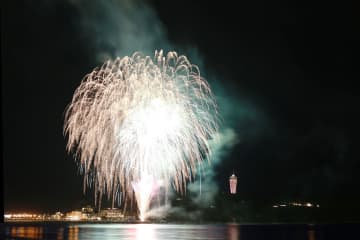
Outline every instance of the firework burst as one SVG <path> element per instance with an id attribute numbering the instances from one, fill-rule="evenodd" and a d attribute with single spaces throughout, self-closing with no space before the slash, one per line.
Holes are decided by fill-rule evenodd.
<path id="1" fill-rule="evenodd" d="M 67 151 L 73 151 L 79 161 L 81 170 L 84 175 L 84 189 L 88 186 L 94 186 L 95 192 L 95 202 L 100 205 L 103 194 L 113 201 L 119 197 L 120 190 L 131 199 L 134 183 L 138 187 L 145 177 L 151 176 L 164 182 L 166 187 L 172 184 L 178 192 L 183 193 L 186 187 L 186 181 L 195 176 L 196 166 L 211 155 L 209 141 L 217 130 L 217 113 L 216 104 L 208 84 L 200 75 L 198 67 L 190 63 L 186 56 L 178 56 L 176 52 L 170 52 L 164 55 L 162 51 L 156 52 L 153 58 L 136 53 L 130 57 L 117 58 L 113 61 L 109 61 L 86 76 L 76 90 L 72 100 L 66 111 L 65 117 L 64 132 L 68 137 Z M 141 217 L 149 204 L 151 193 L 139 190 L 136 196 Z M 147 196 L 139 196 L 142 192 L 146 192 Z M 139 199 L 148 199 L 143 204 Z"/>

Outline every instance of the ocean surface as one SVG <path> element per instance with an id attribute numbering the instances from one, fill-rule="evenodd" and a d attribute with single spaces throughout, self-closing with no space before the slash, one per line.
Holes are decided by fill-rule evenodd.
<path id="1" fill-rule="evenodd" d="M 257 240 L 261 239 L 278 240 L 292 239 L 297 240 L 326 240 L 330 239 L 347 240 L 353 239 L 360 240 L 360 225 L 354 224 L 331 224 L 319 225 L 297 224 L 207 224 L 203 225 L 199 224 L 113 224 L 105 223 L 87 224 L 65 223 L 52 223 L 48 224 L 38 223 L 5 223 L 0 225 L 1 232 L 0 239 L 57 239 L 74 240 L 85 239 L 90 240 L 105 239 L 111 240 L 115 239 L 120 240 L 169 240 L 174 239 L 205 240 Z"/>

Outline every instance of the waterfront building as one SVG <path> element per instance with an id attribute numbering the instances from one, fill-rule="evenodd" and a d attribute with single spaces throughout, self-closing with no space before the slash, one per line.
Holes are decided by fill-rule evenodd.
<path id="1" fill-rule="evenodd" d="M 124 218 L 124 215 L 121 209 L 115 208 L 109 208 L 105 209 L 102 209 L 99 214 L 102 219 L 109 220 L 120 220 Z"/>

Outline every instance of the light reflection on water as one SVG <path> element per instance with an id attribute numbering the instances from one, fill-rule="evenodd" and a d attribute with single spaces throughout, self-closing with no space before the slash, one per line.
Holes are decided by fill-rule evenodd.
<path id="1" fill-rule="evenodd" d="M 162 240 L 181 239 L 202 240 L 206 239 L 213 240 L 253 240 L 264 239 L 277 240 L 288 239 L 311 240 L 336 239 L 344 239 L 343 229 L 339 227 L 339 231 L 333 231 L 333 227 L 314 227 L 307 225 L 257 225 L 217 224 L 202 225 L 180 224 L 47 224 L 13 223 L 15 224 L 8 223 L 0 226 L 1 232 L 0 239 L 46 239 L 69 240 L 79 240 L 84 239 L 89 240 L 104 239 L 113 240 L 111 239 L 132 240 Z"/>
<path id="2" fill-rule="evenodd" d="M 228 224 L 228 239 L 231 240 L 238 240 L 239 238 L 239 226 L 234 224 L 230 224 L 229 226 Z"/>
<path id="3" fill-rule="evenodd" d="M 227 239 L 225 232 L 227 227 L 224 225 L 184 225 L 162 224 L 110 224 L 106 225 L 98 224 L 89 224 L 87 225 L 81 225 L 82 230 L 79 235 L 79 239 L 113 239 L 136 240 L 156 240 L 179 239 L 211 239 L 215 240 L 219 239 Z"/>
<path id="4" fill-rule="evenodd" d="M 21 238 L 34 239 L 42 239 L 43 237 L 43 227 L 39 226 L 40 227 L 29 226 L 27 227 L 21 226 L 17 227 L 12 227 L 10 230 L 10 236 Z"/>
<path id="5" fill-rule="evenodd" d="M 315 235 L 315 231 L 313 230 L 309 230 L 308 233 L 308 240 L 316 240 Z"/>

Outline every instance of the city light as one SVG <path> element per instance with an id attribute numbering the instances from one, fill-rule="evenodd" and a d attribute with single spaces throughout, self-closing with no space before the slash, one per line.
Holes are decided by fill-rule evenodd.
<path id="1" fill-rule="evenodd" d="M 289 202 L 291 203 L 286 203 L 276 204 L 272 206 L 273 208 L 286 207 L 304 207 L 311 208 L 315 207 L 319 208 L 321 206 L 318 204 L 316 204 L 308 202 L 304 203 L 298 202 Z"/>

